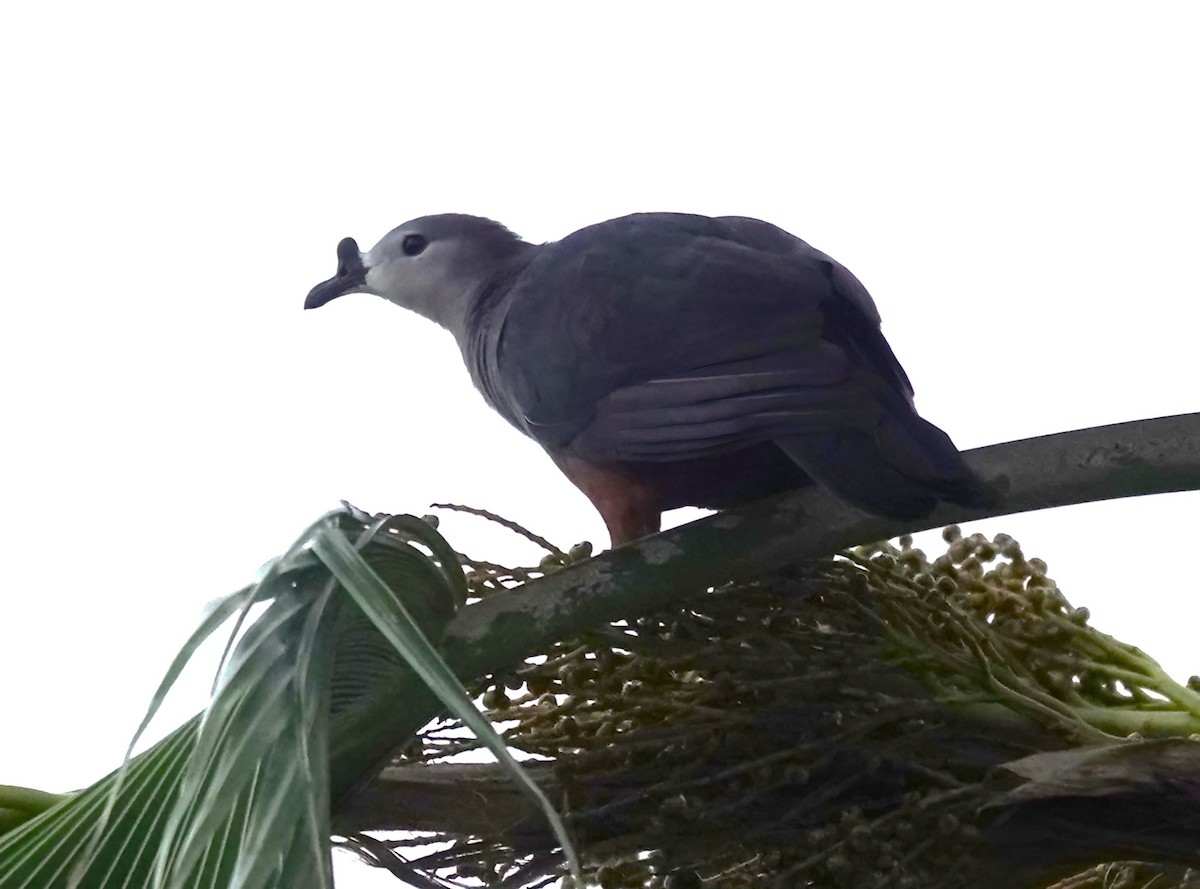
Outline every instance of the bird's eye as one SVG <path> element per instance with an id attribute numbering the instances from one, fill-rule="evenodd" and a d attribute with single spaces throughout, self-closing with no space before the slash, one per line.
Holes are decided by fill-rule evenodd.
<path id="1" fill-rule="evenodd" d="M 402 244 L 402 251 L 407 256 L 415 256 L 421 253 L 426 247 L 428 243 L 426 238 L 420 235 L 415 234 L 411 234 L 404 237 Z"/>

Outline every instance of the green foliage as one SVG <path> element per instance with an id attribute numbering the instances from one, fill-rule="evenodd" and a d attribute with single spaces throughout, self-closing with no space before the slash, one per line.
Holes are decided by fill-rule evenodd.
<path id="1" fill-rule="evenodd" d="M 255 584 L 221 602 L 193 636 L 167 674 L 138 733 L 144 729 L 192 651 L 233 613 L 260 606 L 263 612 L 246 625 L 229 652 L 211 703 L 203 714 L 86 791 L 58 803 L 0 837 L 1 889 L 113 889 L 129 887 L 237 887 L 243 889 L 326 887 L 332 885 L 329 850 L 331 796 L 331 773 L 330 740 L 377 702 L 379 684 L 391 684 L 410 667 L 392 646 L 363 644 L 368 619 L 354 603 L 362 603 L 376 616 L 406 611 L 413 619 L 412 632 L 439 635 L 466 591 L 455 554 L 430 527 L 414 519 L 373 519 L 347 507 L 315 523 Z M 341 773 L 367 770 L 391 745 L 351 749 L 352 763 L 340 763 Z M 337 556 L 338 576 L 355 589 L 352 603 L 312 550 Z M 406 598 L 407 609 L 396 605 L 393 589 Z"/>

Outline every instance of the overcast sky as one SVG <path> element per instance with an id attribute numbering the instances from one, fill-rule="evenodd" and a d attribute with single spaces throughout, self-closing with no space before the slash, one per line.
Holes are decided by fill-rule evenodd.
<path id="1" fill-rule="evenodd" d="M 491 414 L 472 389 L 448 334 L 368 295 L 345 298 L 316 313 L 300 310 L 307 289 L 334 273 L 336 241 L 351 234 L 366 246 L 404 219 L 445 210 L 494 217 L 532 241 L 553 240 L 589 223 L 645 209 L 758 216 L 778 224 L 846 263 L 875 295 L 888 337 L 916 386 L 919 409 L 964 448 L 1106 423 L 1196 411 L 1200 316 L 1197 14 L 1193 3 L 805 4 L 707 3 L 275 3 L 8 3 L 0 15 L 3 122 L 0 212 L 6 302 L 0 337 L 4 433 L 0 479 L 5 579 L 0 625 L 0 781 L 61 790 L 87 784 L 115 765 L 160 675 L 207 600 L 240 586 L 311 520 L 344 498 L 372 511 L 425 513 L 431 501 L 464 502 L 506 515 L 563 544 L 606 538 L 599 518 L 536 447 Z M 1200 495 L 1182 494 L 995 519 L 977 528 L 1014 534 L 1104 630 L 1143 646 L 1182 679 L 1200 669 L 1195 643 L 1200 606 L 1195 568 L 1171 554 L 1195 544 Z M 466 517 L 442 524 L 455 546 L 496 561 L 536 560 L 537 552 Z M 162 730 L 202 704 L 199 681 L 184 692 Z M 393 884 L 361 874 L 343 886 Z"/>

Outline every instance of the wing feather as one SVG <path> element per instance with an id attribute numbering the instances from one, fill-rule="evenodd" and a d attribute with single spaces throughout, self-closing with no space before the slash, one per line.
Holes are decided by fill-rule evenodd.
<path id="1" fill-rule="evenodd" d="M 874 304 L 862 285 L 829 257 L 767 222 L 734 217 L 715 219 L 675 214 L 640 214 L 586 228 L 557 243 L 546 245 L 507 290 L 492 327 L 494 367 L 481 369 L 491 399 L 510 420 L 550 449 L 567 446 L 594 459 L 671 460 L 782 436 L 839 430 L 865 430 L 878 420 L 883 402 L 908 403 L 912 388 L 879 330 Z"/>

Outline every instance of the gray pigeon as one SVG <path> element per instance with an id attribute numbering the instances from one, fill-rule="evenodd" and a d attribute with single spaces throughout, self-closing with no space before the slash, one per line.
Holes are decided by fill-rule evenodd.
<path id="1" fill-rule="evenodd" d="M 662 511 L 683 506 L 726 508 L 816 482 L 868 512 L 906 520 L 926 516 L 940 499 L 971 507 L 992 503 L 991 490 L 968 469 L 947 434 L 916 415 L 911 384 L 881 332 L 878 311 L 863 285 L 840 263 L 772 224 L 749 218 L 645 212 L 599 223 L 542 246 L 527 243 L 495 221 L 455 213 L 417 218 L 394 229 L 364 255 L 351 237 L 338 244 L 338 274 L 310 291 L 304 308 L 317 308 L 346 293 L 370 292 L 435 321 L 453 333 L 474 382 L 489 404 L 515 427 L 538 442 L 599 510 L 615 545 L 658 531 Z"/>

